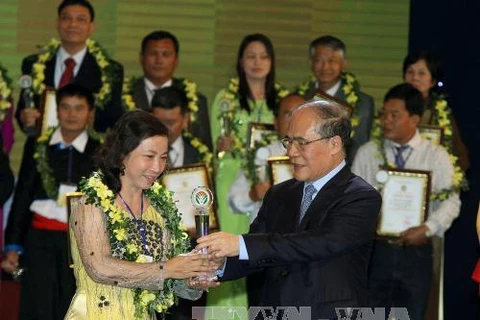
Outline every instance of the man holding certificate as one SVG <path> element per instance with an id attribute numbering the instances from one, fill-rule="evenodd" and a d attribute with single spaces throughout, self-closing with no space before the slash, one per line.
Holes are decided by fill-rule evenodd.
<path id="1" fill-rule="evenodd" d="M 433 253 L 432 244 L 429 238 L 433 235 L 442 236 L 459 213 L 460 203 L 458 192 L 458 180 L 462 178 L 461 172 L 457 171 L 446 150 L 422 138 L 417 129 L 424 109 L 422 96 L 420 92 L 409 84 L 400 84 L 390 89 L 386 95 L 380 115 L 380 129 L 372 133 L 372 140 L 360 148 L 352 165 L 352 171 L 365 179 L 369 183 L 383 191 L 383 206 L 377 234 L 382 234 L 383 221 L 395 221 L 399 231 L 397 237 L 379 238 L 375 243 L 369 277 L 370 302 L 372 306 L 389 308 L 394 307 L 407 307 L 410 319 L 424 319 L 433 270 Z M 428 206 L 416 213 L 419 222 L 412 224 L 414 220 L 411 209 L 414 203 L 421 203 L 423 192 L 419 187 L 414 187 L 418 182 L 418 175 L 411 170 L 429 171 L 431 176 L 430 191 Z M 397 184 L 399 188 L 388 187 Z"/>
<path id="2" fill-rule="evenodd" d="M 305 307 L 303 316 L 313 319 L 337 318 L 336 308 L 362 307 L 367 305 L 367 273 L 376 222 L 381 203 L 380 195 L 362 179 L 350 172 L 345 160 L 345 142 L 350 138 L 351 126 L 347 110 L 335 101 L 320 99 L 303 104 L 295 109 L 289 122 L 287 133 L 282 142 L 293 165 L 295 178 L 271 187 L 264 197 L 262 206 L 248 233 L 240 236 L 224 232 L 214 233 L 199 239 L 197 249 L 208 247 L 209 253 L 228 257 L 221 281 L 236 279 L 257 272 L 264 272 L 264 284 L 258 305 L 274 307 L 278 313 L 288 307 Z"/>

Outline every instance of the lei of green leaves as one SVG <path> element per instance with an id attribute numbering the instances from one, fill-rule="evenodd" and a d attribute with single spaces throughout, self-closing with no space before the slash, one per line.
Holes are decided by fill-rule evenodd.
<path id="1" fill-rule="evenodd" d="M 221 110 L 218 118 L 220 122 L 223 117 L 229 118 L 231 125 L 232 149 L 231 147 L 230 153 L 233 158 L 243 158 L 247 156 L 246 137 L 242 139 L 239 134 L 240 128 L 243 124 L 243 121 L 236 116 L 240 107 L 238 100 L 239 79 L 235 77 L 230 79 L 229 84 L 224 94 L 224 99 L 228 101 L 230 108 L 227 110 Z M 281 99 L 289 94 L 289 92 L 286 88 L 275 82 L 275 90 L 277 95 L 276 99 L 277 105 Z"/>
<path id="2" fill-rule="evenodd" d="M 8 72 L 4 66 L 0 64 L 0 125 L 7 116 L 7 114 L 10 108 L 12 108 L 12 79 L 8 76 Z"/>
<path id="3" fill-rule="evenodd" d="M 89 178 L 85 178 L 79 183 L 80 189 L 86 196 L 86 203 L 99 207 L 105 214 L 110 241 L 119 245 L 124 249 L 124 256 L 127 261 L 135 261 L 139 258 L 142 248 L 134 243 L 128 243 L 126 237 L 118 237 L 122 230 L 128 230 L 135 227 L 131 219 L 125 219 L 123 214 L 115 205 L 115 194 L 104 184 L 104 175 L 100 172 L 93 172 Z M 183 253 L 187 252 L 189 245 L 188 235 L 181 229 L 181 215 L 178 210 L 172 197 L 173 193 L 169 191 L 162 185 L 155 181 L 152 187 L 144 191 L 150 203 L 160 215 L 161 214 L 165 223 L 165 228 L 170 236 L 170 243 L 164 244 L 168 249 L 163 254 L 163 258 L 169 259 Z M 135 316 L 140 317 L 146 312 L 153 312 L 154 309 L 158 312 L 164 312 L 172 305 L 174 288 L 176 280 L 172 279 L 165 279 L 163 290 L 159 291 L 152 291 L 139 288 L 134 289 Z M 143 294 L 154 295 L 146 304 L 143 300 Z M 130 250 L 133 245 L 135 250 Z"/>
<path id="4" fill-rule="evenodd" d="M 59 184 L 55 177 L 52 169 L 49 164 L 49 160 L 47 155 L 47 151 L 49 144 L 50 139 L 57 127 L 49 127 L 44 134 L 43 134 L 37 139 L 35 147 L 34 158 L 36 162 L 36 167 L 38 172 L 39 172 L 42 185 L 46 193 L 49 198 L 55 200 L 58 198 L 58 194 Z M 98 137 L 94 131 L 87 131 L 90 139 L 95 140 L 102 142 Z M 91 136 L 90 133 L 94 133 Z"/>
<path id="5" fill-rule="evenodd" d="M 189 131 L 183 130 L 182 133 L 182 138 L 199 152 L 200 162 L 204 163 L 206 164 L 209 171 L 210 174 L 212 170 L 212 165 L 213 155 L 210 151 L 208 147 L 204 144 L 197 138 L 193 136 Z"/>

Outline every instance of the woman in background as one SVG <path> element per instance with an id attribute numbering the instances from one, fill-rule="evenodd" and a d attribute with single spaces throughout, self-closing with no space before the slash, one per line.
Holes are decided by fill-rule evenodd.
<path id="1" fill-rule="evenodd" d="M 228 193 L 246 156 L 247 146 L 248 127 L 250 122 L 273 123 L 273 110 L 278 107 L 279 99 L 289 93 L 279 85 L 275 83 L 275 57 L 273 45 L 269 38 L 262 34 L 252 34 L 246 36 L 242 41 L 239 47 L 236 63 L 236 70 L 237 76 L 231 79 L 226 87 L 218 92 L 209 113 L 211 117 L 210 121 L 212 135 L 218 156 L 217 169 L 215 179 L 218 218 L 221 230 L 239 234 L 248 232 L 249 221 L 247 216 L 233 213 L 228 203 Z M 246 300 L 244 280 L 239 280 L 234 282 L 223 284 L 219 289 L 211 290 L 208 296 L 208 305 L 216 305 L 239 306 L 246 305 Z"/>

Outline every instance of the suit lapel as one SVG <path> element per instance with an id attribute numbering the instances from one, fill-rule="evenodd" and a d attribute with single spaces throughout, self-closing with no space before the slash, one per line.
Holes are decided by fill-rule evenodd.
<path id="1" fill-rule="evenodd" d="M 339 172 L 320 190 L 308 209 L 298 228 L 300 230 L 304 230 L 308 227 L 309 223 L 313 217 L 318 217 L 318 224 L 322 222 L 326 218 L 327 214 L 323 214 L 327 211 L 326 210 L 338 197 L 339 192 L 343 191 L 343 186 L 348 180 L 351 174 L 349 169 L 347 165 Z"/>
<path id="2" fill-rule="evenodd" d="M 55 87 L 54 80 L 54 75 L 56 63 L 56 55 L 46 62 L 45 71 L 45 78 L 44 82 L 47 87 L 51 87 L 53 88 Z"/>
<path id="3" fill-rule="evenodd" d="M 81 64 L 78 72 L 73 81 L 86 87 L 93 91 L 94 93 L 98 93 L 102 85 L 101 77 L 101 70 L 97 64 L 95 59 L 91 53 L 87 49 L 87 51 Z"/>
<path id="4" fill-rule="evenodd" d="M 137 108 L 146 110 L 150 110 L 150 105 L 146 92 L 144 78 L 142 77 L 134 84 L 134 88 L 133 97 L 136 107 Z"/>
<path id="5" fill-rule="evenodd" d="M 304 182 L 298 181 L 292 185 L 287 196 L 290 201 L 285 201 L 286 206 L 285 210 L 285 214 L 281 215 L 280 223 L 282 229 L 286 228 L 285 232 L 293 232 L 297 230 L 300 213 L 300 208 L 303 194 L 303 190 Z"/>

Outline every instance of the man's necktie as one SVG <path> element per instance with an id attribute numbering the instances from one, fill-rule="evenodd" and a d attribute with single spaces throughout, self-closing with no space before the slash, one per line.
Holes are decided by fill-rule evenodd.
<path id="1" fill-rule="evenodd" d="M 406 160 L 403 155 L 403 152 L 409 148 L 409 145 L 403 145 L 399 147 L 394 147 L 396 148 L 395 161 L 396 166 L 401 169 L 404 168 L 404 167 Z"/>
<path id="2" fill-rule="evenodd" d="M 61 88 L 66 85 L 72 82 L 74 77 L 74 70 L 76 63 L 74 59 L 72 58 L 67 58 L 64 62 L 66 67 L 63 74 L 62 75 L 59 84 L 59 88 Z"/>
<path id="3" fill-rule="evenodd" d="M 299 224 L 302 220 L 305 215 L 306 212 L 310 205 L 313 200 L 313 195 L 314 195 L 316 191 L 315 187 L 311 184 L 308 184 L 305 189 L 302 200 L 300 211 Z"/>

